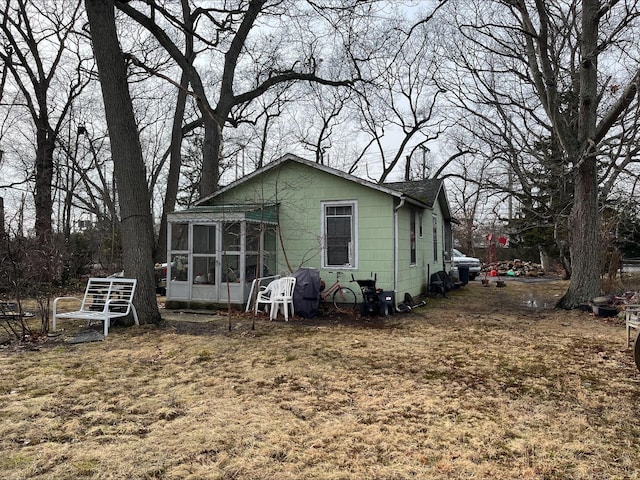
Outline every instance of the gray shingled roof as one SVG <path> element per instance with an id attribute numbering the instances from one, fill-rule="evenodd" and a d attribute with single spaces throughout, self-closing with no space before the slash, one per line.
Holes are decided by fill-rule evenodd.
<path id="1" fill-rule="evenodd" d="M 424 203 L 432 208 L 442 187 L 442 179 L 427 179 L 422 180 L 399 182 L 390 182 L 382 184 L 386 187 L 400 192 Z"/>

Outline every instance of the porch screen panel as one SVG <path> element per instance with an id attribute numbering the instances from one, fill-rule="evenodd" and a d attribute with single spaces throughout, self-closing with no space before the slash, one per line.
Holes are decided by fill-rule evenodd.
<path id="1" fill-rule="evenodd" d="M 193 261 L 194 278 L 193 281 L 196 284 L 215 284 L 215 257 L 194 256 Z"/>
<path id="2" fill-rule="evenodd" d="M 175 281 L 179 282 L 184 281 L 188 281 L 189 275 L 189 262 L 188 255 L 184 254 L 171 253 L 171 281 Z"/>
<path id="3" fill-rule="evenodd" d="M 186 223 L 171 223 L 171 242 L 170 249 L 173 251 L 188 251 L 188 239 L 189 225 Z"/>
<path id="4" fill-rule="evenodd" d="M 277 250 L 277 232 L 275 226 L 268 226 L 264 232 L 263 262 L 263 269 L 267 275 L 273 275 L 277 270 L 276 260 L 277 260 L 276 254 Z"/>
<path id="5" fill-rule="evenodd" d="M 262 276 L 260 270 L 259 253 L 261 249 L 260 238 L 261 240 L 262 225 L 258 223 L 248 223 L 246 225 L 245 259 L 245 280 L 248 282 Z"/>
<path id="6" fill-rule="evenodd" d="M 223 241 L 222 250 L 226 252 L 240 252 L 241 248 L 241 223 L 225 223 L 223 226 Z"/>
<path id="7" fill-rule="evenodd" d="M 189 223 L 171 223 L 170 252 L 170 278 L 172 282 L 185 282 L 189 280 L 189 257 L 188 253 L 189 245 Z"/>
<path id="8" fill-rule="evenodd" d="M 223 254 L 222 259 L 222 282 L 236 283 L 240 281 L 240 255 L 227 255 Z"/>
<path id="9" fill-rule="evenodd" d="M 230 222 L 223 224 L 222 241 L 222 274 L 223 282 L 235 283 L 240 282 L 241 276 L 241 265 L 240 258 L 241 252 L 242 230 L 241 222 Z"/>
<path id="10" fill-rule="evenodd" d="M 257 252 L 260 248 L 260 241 L 261 233 L 263 225 L 256 223 L 251 223 L 247 222 L 246 227 L 246 252 Z"/>
<path id="11" fill-rule="evenodd" d="M 194 225 L 193 230 L 193 250 L 194 254 L 216 254 L 216 227 L 209 225 Z"/>
<path id="12" fill-rule="evenodd" d="M 246 280 L 247 282 L 251 281 L 257 277 L 265 277 L 273 274 L 276 270 L 276 233 L 275 226 L 263 223 L 253 223 L 247 222 L 246 227 L 246 245 L 245 258 Z"/>
<path id="13" fill-rule="evenodd" d="M 326 235 L 326 262 L 327 266 L 341 266 L 351 264 L 350 251 L 352 240 L 352 225 L 353 211 L 352 206 L 343 205 L 345 206 L 327 206 L 325 214 L 326 225 L 325 229 Z"/>

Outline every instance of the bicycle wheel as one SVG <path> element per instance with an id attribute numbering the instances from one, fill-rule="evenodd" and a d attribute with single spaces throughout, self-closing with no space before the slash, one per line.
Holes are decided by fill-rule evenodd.
<path id="1" fill-rule="evenodd" d="M 338 308 L 355 309 L 357 306 L 357 297 L 353 290 L 347 287 L 342 286 L 333 293 L 333 303 L 335 308 L 340 309 Z"/>

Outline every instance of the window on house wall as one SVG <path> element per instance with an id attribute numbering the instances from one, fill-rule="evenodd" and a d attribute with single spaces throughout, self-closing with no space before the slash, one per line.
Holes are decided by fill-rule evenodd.
<path id="1" fill-rule="evenodd" d="M 438 259 L 439 255 L 438 254 L 439 249 L 438 246 L 438 236 L 439 238 L 438 229 L 438 222 L 437 215 L 433 214 L 432 216 L 433 234 L 433 258 L 434 262 L 439 260 Z"/>
<path id="2" fill-rule="evenodd" d="M 416 265 L 417 259 L 416 233 L 416 221 L 417 213 L 414 209 L 410 209 L 410 233 L 409 237 L 410 241 L 410 265 Z"/>
<path id="3" fill-rule="evenodd" d="M 322 203 L 323 219 L 323 232 L 324 244 L 323 267 L 356 267 L 356 261 L 355 256 L 356 246 L 355 229 L 356 222 L 355 218 L 356 208 L 356 202 L 346 202 L 334 203 Z"/>
<path id="4" fill-rule="evenodd" d="M 418 234 L 419 238 L 423 238 L 424 233 L 423 230 L 423 218 L 424 216 L 422 211 L 421 210 L 418 214 Z"/>
<path id="5" fill-rule="evenodd" d="M 442 236 L 443 252 L 443 257 L 445 261 L 451 261 L 451 256 L 452 244 L 451 246 L 452 239 L 450 233 L 450 227 L 448 223 L 443 220 Z"/>

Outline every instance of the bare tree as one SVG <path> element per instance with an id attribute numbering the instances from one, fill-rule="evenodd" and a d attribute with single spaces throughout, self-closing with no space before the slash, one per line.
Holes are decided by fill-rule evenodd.
<path id="1" fill-rule="evenodd" d="M 91 60 L 84 55 L 79 37 L 75 35 L 75 29 L 82 13 L 80 0 L 67 0 L 60 2 L 31 2 L 27 0 L 5 0 L 0 15 L 0 33 L 1 37 L 0 58 L 12 79 L 12 87 L 21 97 L 20 105 L 27 111 L 35 131 L 34 191 L 35 211 L 35 230 L 38 237 L 45 238 L 52 232 L 54 161 L 56 142 L 74 99 L 80 94 L 89 81 L 86 71 L 90 66 Z M 8 79 L 3 73 L 3 83 Z"/>
<path id="2" fill-rule="evenodd" d="M 234 8 L 200 5 L 192 8 L 188 15 L 199 29 L 193 33 L 198 42 L 199 48 L 215 59 L 218 52 L 223 51 L 224 55 L 220 62 L 222 73 L 217 80 L 213 93 L 208 89 L 204 80 L 206 72 L 190 60 L 172 39 L 169 28 L 181 31 L 187 30 L 188 26 L 169 9 L 169 4 L 162 6 L 151 0 L 145 0 L 147 13 L 126 2 L 118 2 L 117 7 L 151 32 L 159 43 L 185 73 L 190 83 L 190 91 L 200 111 L 204 130 L 202 173 L 200 183 L 200 195 L 204 196 L 216 190 L 218 183 L 223 130 L 227 124 L 237 125 L 240 119 L 235 116 L 244 107 L 277 85 L 301 81 L 315 82 L 326 85 L 341 86 L 353 85 L 357 70 L 350 72 L 348 77 L 337 79 L 323 77 L 317 55 L 322 54 L 319 38 L 315 36 L 313 30 L 306 29 L 303 36 L 302 13 L 295 10 L 295 2 L 252 0 Z M 302 38 L 309 38 L 300 47 L 296 56 L 288 58 L 279 47 L 288 43 L 277 37 L 276 32 L 286 28 L 283 17 L 294 18 Z M 270 27 L 259 39 L 258 19 Z M 359 11 L 358 2 L 354 2 L 350 9 L 340 9 L 340 14 L 345 15 L 354 10 Z M 269 26 L 269 19 L 277 23 Z M 250 69 L 243 69 L 248 61 Z M 240 71 L 244 73 L 243 78 L 239 78 Z"/>
<path id="3" fill-rule="evenodd" d="M 383 183 L 396 168 L 404 161 L 410 162 L 414 152 L 440 136 L 446 129 L 448 124 L 439 110 L 440 97 L 447 92 L 438 83 L 439 56 L 435 50 L 437 31 L 432 28 L 432 24 L 425 21 L 415 25 L 406 32 L 401 23 L 389 25 L 390 29 L 386 33 L 387 57 L 383 60 L 379 60 L 372 66 L 375 70 L 368 74 L 376 79 L 364 86 L 356 108 L 362 131 L 369 137 L 365 149 L 375 150 L 376 156 L 381 159 L 380 173 L 376 175 L 378 182 Z M 350 173 L 356 172 L 360 158 L 350 166 Z M 388 137 L 396 137 L 393 147 L 389 148 Z M 411 168 L 410 164 L 404 168 L 407 173 Z"/>
<path id="4" fill-rule="evenodd" d="M 166 259 L 167 229 L 167 215 L 175 210 L 182 162 L 182 143 L 185 133 L 183 126 L 187 106 L 189 81 L 188 73 L 183 68 L 177 92 L 171 131 L 171 140 L 169 154 L 170 161 L 166 183 L 166 191 L 164 197 L 158 237 L 155 249 L 154 257 L 158 263 Z M 186 63 L 192 68 L 196 55 L 194 49 L 194 22 L 198 17 L 190 12 L 188 0 L 181 0 L 184 41 L 184 49 L 182 54 Z M 194 123 L 186 129 L 196 128 L 196 124 Z"/>
<path id="5" fill-rule="evenodd" d="M 458 3 L 456 28 L 463 36 L 467 48 L 466 63 L 475 78 L 495 79 L 486 83 L 496 94 L 499 104 L 521 112 L 519 129 L 533 129 L 540 139 L 549 140 L 560 148 L 553 160 L 566 176 L 572 179 L 573 201 L 568 223 L 572 275 L 569 290 L 559 305 L 566 308 L 577 307 L 600 293 L 599 260 L 600 243 L 599 212 L 599 173 L 598 156 L 604 139 L 635 98 L 640 71 L 635 64 L 623 81 L 628 85 L 620 89 L 615 101 L 605 103 L 603 94 L 607 81 L 606 72 L 599 62 L 600 57 L 620 55 L 620 41 L 634 26 L 639 14 L 636 2 L 603 2 L 596 0 L 559 0 L 551 1 L 504 0 L 490 2 Z"/>
<path id="6" fill-rule="evenodd" d="M 303 149 L 309 151 L 313 156 L 316 162 L 320 164 L 329 165 L 329 155 L 331 150 L 345 135 L 349 135 L 352 128 L 348 123 L 348 114 L 345 107 L 350 102 L 351 90 L 332 87 L 326 87 L 322 85 L 309 85 L 304 91 L 303 99 L 296 103 L 296 112 L 291 115 L 294 119 L 292 125 L 296 132 L 296 139 Z"/>
<path id="7" fill-rule="evenodd" d="M 288 95 L 288 89 L 284 87 L 275 90 L 269 95 L 264 95 L 256 102 L 259 106 L 259 111 L 255 117 L 250 123 L 253 128 L 245 142 L 244 141 L 243 156 L 246 152 L 247 148 L 251 143 L 251 138 L 256 139 L 255 149 L 258 153 L 254 162 L 254 168 L 261 168 L 266 164 L 269 153 L 268 148 L 270 145 L 272 150 L 276 145 L 276 152 L 280 153 L 279 143 L 282 139 L 282 135 L 277 135 L 277 142 L 269 141 L 274 127 L 278 120 L 286 109 L 287 105 L 291 104 L 295 99 Z"/>
<path id="8" fill-rule="evenodd" d="M 85 0 L 95 58 L 99 72 L 110 139 L 121 214 L 120 228 L 122 239 L 125 273 L 138 279 L 139 288 L 134 301 L 142 323 L 154 323 L 160 320 L 155 294 L 155 285 L 153 267 L 154 234 L 150 209 L 150 194 L 148 189 L 143 158 L 127 78 L 127 69 L 124 57 L 120 48 L 116 31 L 114 0 Z"/>

